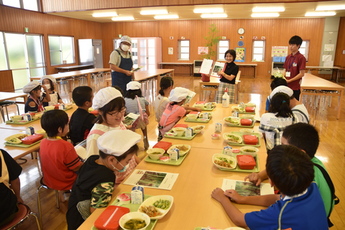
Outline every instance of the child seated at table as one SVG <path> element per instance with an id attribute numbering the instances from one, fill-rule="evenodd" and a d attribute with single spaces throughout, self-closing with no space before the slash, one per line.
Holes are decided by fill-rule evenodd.
<path id="1" fill-rule="evenodd" d="M 159 141 L 163 138 L 164 134 L 172 128 L 173 128 L 176 123 L 189 112 L 190 112 L 190 110 L 186 110 L 183 106 L 183 105 L 186 101 L 187 97 L 193 92 L 183 87 L 175 87 L 170 93 L 169 99 L 171 102 L 167 104 L 166 108 L 163 113 L 161 119 L 159 123 L 159 134 L 158 141 Z M 197 110 L 196 107 L 195 110 Z"/>
<path id="2" fill-rule="evenodd" d="M 66 112 L 62 110 L 49 110 L 44 113 L 41 118 L 41 126 L 46 131 L 47 137 L 42 140 L 40 144 L 40 158 L 44 184 L 55 190 L 59 190 L 61 201 L 64 201 L 64 192 L 70 190 L 74 182 L 77 177 L 76 173 L 83 164 L 76 152 L 72 144 L 62 139 L 69 131 L 68 120 L 68 116 Z"/>
<path id="3" fill-rule="evenodd" d="M 63 104 L 63 102 L 58 92 L 56 91 L 55 90 L 56 79 L 54 77 L 50 76 L 43 76 L 41 79 L 41 84 L 45 86 L 47 90 L 46 93 L 50 95 L 50 101 L 48 102 L 43 102 L 43 106 L 54 106 L 58 104 Z"/>
<path id="4" fill-rule="evenodd" d="M 169 96 L 171 91 L 173 88 L 174 82 L 172 78 L 168 76 L 164 76 L 166 77 L 162 77 L 160 81 L 160 88 L 159 93 L 156 98 L 153 104 L 155 113 L 156 121 L 159 122 L 160 122 L 161 117 L 168 103 L 170 102 L 168 96 Z"/>
<path id="5" fill-rule="evenodd" d="M 70 133 L 69 131 L 69 136 L 73 144 L 75 145 L 82 141 L 86 139 L 88 135 L 94 124 L 96 117 L 94 114 L 88 112 L 88 109 L 92 107 L 93 92 L 91 87 L 87 86 L 79 86 L 74 89 L 72 93 L 72 97 L 74 102 L 79 108 L 72 114 L 69 125 Z"/>
<path id="6" fill-rule="evenodd" d="M 313 165 L 308 156 L 302 151 L 295 146 L 287 145 L 278 145 L 271 150 L 267 158 L 266 165 L 267 174 L 270 179 L 270 184 L 280 190 L 280 199 L 266 209 L 259 211 L 255 211 L 247 213 L 242 213 L 231 201 L 230 197 L 234 190 L 226 190 L 225 192 L 220 188 L 213 189 L 212 197 L 221 203 L 225 211 L 235 225 L 242 227 L 247 227 L 252 230 L 283 229 L 315 229 L 324 230 L 328 229 L 326 212 L 319 191 L 316 185 L 313 181 L 314 175 Z"/>
<path id="7" fill-rule="evenodd" d="M 287 83 L 285 78 L 271 76 L 273 77 L 273 80 L 271 81 L 270 88 L 271 88 L 271 92 L 277 87 L 282 85 L 287 86 Z M 268 97 L 267 95 L 266 104 L 265 110 L 266 114 L 268 112 L 270 107 L 271 95 L 269 95 Z"/>
<path id="8" fill-rule="evenodd" d="M 139 129 L 140 128 L 143 134 L 144 146 L 144 147 L 146 151 L 149 147 L 147 132 L 148 116 L 150 116 L 149 106 L 149 102 L 142 96 L 141 85 L 142 84 L 136 81 L 130 81 L 126 86 L 125 102 L 126 108 L 126 112 L 128 113 L 141 114 L 147 114 L 142 117 L 146 117 L 147 120 L 143 119 L 141 116 L 134 122 L 131 128 L 131 130 Z"/>
<path id="9" fill-rule="evenodd" d="M 23 92 L 29 94 L 29 96 L 25 104 L 25 105 L 24 109 L 25 113 L 30 112 L 39 112 L 44 111 L 43 101 L 44 102 L 49 102 L 50 100 L 50 96 L 48 92 L 47 94 L 47 89 L 45 85 L 41 86 L 39 82 L 37 81 L 32 81 L 23 87 Z M 43 95 L 41 89 L 42 87 L 44 90 Z"/>
<path id="10" fill-rule="evenodd" d="M 137 154 L 138 148 L 137 144 L 141 139 L 142 136 L 129 130 L 112 130 L 103 134 L 97 141 L 99 151 L 99 155 L 90 156 L 81 168 L 79 172 L 78 177 L 73 186 L 71 195 L 69 201 L 67 215 L 66 213 L 68 228 L 70 230 L 76 230 L 92 212 L 97 208 L 102 208 L 107 207 L 112 199 L 112 195 L 116 178 L 115 172 L 124 170 L 133 156 Z"/>
<path id="11" fill-rule="evenodd" d="M 314 126 L 308 124 L 302 123 L 297 123 L 286 127 L 283 133 L 282 138 L 282 144 L 287 145 L 293 145 L 304 151 L 314 165 L 313 167 L 314 171 L 314 181 L 317 185 L 319 189 L 325 208 L 326 213 L 329 218 L 334 206 L 334 201 L 331 190 L 330 186 L 325 177 L 324 173 L 329 176 L 322 162 L 315 156 L 317 149 L 319 145 L 319 136 L 317 131 Z M 271 205 L 280 198 L 275 195 L 257 196 L 247 197 L 243 197 L 234 192 L 230 197 L 233 201 L 237 203 L 258 205 L 267 206 Z M 264 170 L 258 173 L 253 173 L 244 178 L 248 180 L 258 186 L 265 180 L 268 178 L 266 170 Z M 333 225 L 332 224 L 329 220 L 329 225 Z M 320 170 L 321 166 L 324 170 Z M 272 202 L 266 202 L 270 200 Z"/>

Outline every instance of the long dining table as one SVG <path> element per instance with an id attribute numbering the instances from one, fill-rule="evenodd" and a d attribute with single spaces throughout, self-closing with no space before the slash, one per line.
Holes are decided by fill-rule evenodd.
<path id="1" fill-rule="evenodd" d="M 212 154 L 221 153 L 225 145 L 222 137 L 218 140 L 213 140 L 210 135 L 214 133 L 215 123 L 219 122 L 223 124 L 222 134 L 227 132 L 240 131 L 242 127 L 232 127 L 224 126 L 223 118 L 231 115 L 231 104 L 229 108 L 223 108 L 218 104 L 212 112 L 212 119 L 207 123 L 196 123 L 186 122 L 182 118 L 178 124 L 188 124 L 189 127 L 196 125 L 205 125 L 205 129 L 201 134 L 197 134 L 192 140 L 182 140 L 163 137 L 163 140 L 175 144 L 185 144 L 191 145 L 191 150 L 185 157 L 181 165 L 177 166 L 155 163 L 151 163 L 144 158 L 137 167 L 137 169 L 172 173 L 178 173 L 178 177 L 171 190 L 167 190 L 145 187 L 144 191 L 146 195 L 170 195 L 174 197 L 174 201 L 171 210 L 161 219 L 157 221 L 155 228 L 161 230 L 184 229 L 196 229 L 199 227 L 211 227 L 219 229 L 223 229 L 235 226 L 218 202 L 211 197 L 211 191 L 217 187 L 221 187 L 224 179 L 242 180 L 251 172 L 227 171 L 223 171 L 214 166 L 212 160 Z M 94 211 L 78 229 L 85 230 L 94 229 L 94 223 L 104 210 L 104 208 Z M 266 150 L 263 138 L 260 138 L 260 145 L 258 155 L 258 170 L 264 169 L 266 158 Z M 117 196 L 123 193 L 130 193 L 133 186 L 122 183 L 114 189 L 112 204 L 115 201 Z M 243 212 L 247 212 L 259 210 L 265 207 L 249 205 L 244 205 L 234 204 Z M 257 130 L 257 122 L 252 129 Z M 242 146 L 231 146 L 236 149 Z"/>

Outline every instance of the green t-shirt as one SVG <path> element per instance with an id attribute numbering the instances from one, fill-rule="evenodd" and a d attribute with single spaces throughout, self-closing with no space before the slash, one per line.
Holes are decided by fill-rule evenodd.
<path id="1" fill-rule="evenodd" d="M 332 195 L 329 187 L 322 173 L 317 167 L 318 166 L 313 166 L 314 168 L 314 180 L 316 183 L 319 189 L 322 199 L 323 200 L 327 216 L 328 215 L 329 215 L 331 209 L 332 211 L 334 204 L 334 201 L 331 201 L 331 197 Z M 321 161 L 317 158 L 315 157 L 310 160 L 315 164 L 317 164 L 325 168 L 325 167 Z"/>

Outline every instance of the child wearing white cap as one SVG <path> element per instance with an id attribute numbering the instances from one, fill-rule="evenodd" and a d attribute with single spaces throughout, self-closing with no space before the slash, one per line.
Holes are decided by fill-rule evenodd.
<path id="1" fill-rule="evenodd" d="M 125 95 L 125 99 L 126 109 L 128 113 L 140 114 L 139 102 L 142 110 L 142 113 L 146 113 L 148 118 L 148 116 L 150 116 L 149 106 L 149 102 L 142 96 L 141 87 L 141 83 L 140 83 L 136 81 L 132 81 L 127 84 L 126 89 L 127 91 Z M 140 116 L 137 121 L 133 125 L 132 130 L 139 129 L 139 127 L 142 131 L 144 138 L 144 147 L 146 151 L 149 147 L 148 139 L 147 134 L 147 126 L 145 122 Z"/>
<path id="2" fill-rule="evenodd" d="M 68 210 L 66 216 L 67 218 L 68 230 L 77 229 L 92 212 L 97 208 L 104 208 L 108 206 L 112 198 L 112 194 L 114 190 L 115 180 L 117 176 L 113 173 L 124 171 L 131 160 L 137 153 L 138 149 L 137 143 L 142 139 L 140 135 L 129 130 L 112 130 L 105 133 L 97 140 L 99 151 L 99 155 L 94 155 L 88 158 L 80 170 L 76 181 L 73 186 L 71 195 L 69 199 Z"/>
<path id="3" fill-rule="evenodd" d="M 159 123 L 159 128 L 158 126 L 159 132 L 158 141 L 159 141 L 163 138 L 164 134 L 172 128 L 173 128 L 176 123 L 190 111 L 185 109 L 182 105 L 186 102 L 186 100 L 189 95 L 195 93 L 183 87 L 177 87 L 172 90 L 171 90 L 170 94 L 169 99 L 171 102 L 167 104 L 166 108 L 163 113 Z"/>
<path id="4" fill-rule="evenodd" d="M 43 76 L 41 79 L 41 84 L 45 86 L 47 90 L 46 93 L 50 95 L 50 102 L 43 102 L 43 105 L 46 106 L 54 106 L 57 104 L 63 104 L 63 102 L 58 92 L 56 91 L 55 90 L 56 80 L 54 77 L 50 76 Z"/>
<path id="5" fill-rule="evenodd" d="M 87 138 L 86 151 L 86 156 L 89 157 L 93 155 L 98 155 L 99 149 L 97 143 L 97 139 L 104 134 L 112 130 L 126 130 L 125 126 L 122 122 L 126 111 L 125 102 L 120 91 L 112 87 L 107 87 L 102 89 L 97 92 L 93 99 L 93 108 L 99 111 L 99 114 L 94 125 L 91 130 Z M 116 172 L 116 183 L 120 183 L 136 166 L 140 161 L 138 157 L 134 155 L 130 162 L 130 168 L 123 172 Z M 114 137 L 113 141 L 116 141 L 116 137 Z M 134 134 L 136 133 L 130 131 Z"/>
<path id="6" fill-rule="evenodd" d="M 23 92 L 29 94 L 29 96 L 25 104 L 25 105 L 24 109 L 25 113 L 30 112 L 39 112 L 44 111 L 43 101 L 44 102 L 48 102 L 50 101 L 50 97 L 49 93 L 46 93 L 47 89 L 45 85 L 41 86 L 39 82 L 37 81 L 32 81 L 23 87 Z M 45 89 L 43 94 L 41 88 Z"/>

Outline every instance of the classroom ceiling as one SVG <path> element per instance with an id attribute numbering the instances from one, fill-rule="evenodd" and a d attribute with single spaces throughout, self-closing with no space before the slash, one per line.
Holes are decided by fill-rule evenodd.
<path id="1" fill-rule="evenodd" d="M 135 21 L 159 21 L 154 19 L 154 15 L 141 15 L 139 11 L 150 9 L 166 9 L 169 14 L 176 14 L 179 16 L 178 20 L 193 20 L 202 19 L 199 13 L 195 13 L 192 11 L 196 8 L 204 8 L 208 9 L 214 7 L 222 7 L 227 15 L 227 19 L 251 19 L 252 8 L 258 6 L 263 7 L 284 6 L 286 11 L 278 13 L 281 15 L 277 18 L 304 18 L 306 12 L 314 12 L 317 6 L 328 5 L 345 5 L 345 1 L 319 1 L 317 2 L 305 2 L 283 3 L 266 3 L 244 4 L 229 4 L 207 5 L 174 6 L 151 7 L 110 9 L 104 10 L 77 11 L 69 12 L 54 12 L 49 14 L 72 18 L 104 23 L 109 22 L 113 22 L 111 17 L 93 17 L 92 13 L 109 12 L 115 12 L 119 15 L 117 17 L 130 16 L 134 17 Z M 335 10 L 336 14 L 335 17 L 345 17 L 345 9 L 341 10 Z M 168 19 L 160 19 L 164 21 Z M 320 16 L 316 17 L 320 19 Z M 176 18 L 171 20 L 177 20 Z"/>

